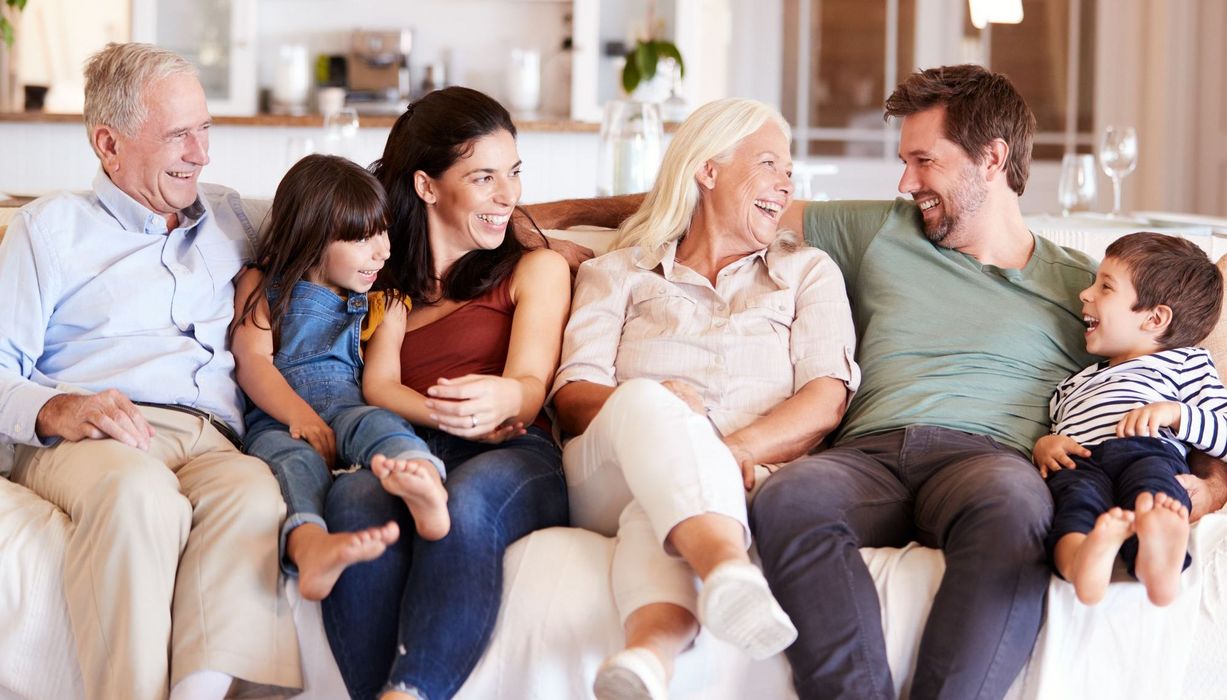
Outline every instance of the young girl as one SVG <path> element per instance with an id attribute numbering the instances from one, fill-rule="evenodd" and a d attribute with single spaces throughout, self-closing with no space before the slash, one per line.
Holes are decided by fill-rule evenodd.
<path id="1" fill-rule="evenodd" d="M 439 540 L 449 531 L 443 463 L 429 451 L 408 422 L 388 411 L 364 404 L 361 388 L 360 333 L 368 308 L 367 292 L 375 285 L 390 249 L 386 224 L 386 197 L 378 180 L 354 163 L 333 156 L 311 155 L 297 162 L 282 179 L 272 203 L 270 226 L 257 254 L 257 263 L 240 277 L 236 289 L 236 317 L 232 341 L 239 384 L 250 400 L 246 451 L 267 462 L 279 481 L 288 512 L 281 533 L 281 567 L 288 575 L 298 574 L 300 591 L 305 599 L 323 600 L 347 565 L 379 557 L 400 535 L 394 521 L 354 532 L 330 534 L 323 518 L 324 502 L 338 456 L 342 466 L 369 467 L 387 492 L 405 500 L 421 538 Z"/>

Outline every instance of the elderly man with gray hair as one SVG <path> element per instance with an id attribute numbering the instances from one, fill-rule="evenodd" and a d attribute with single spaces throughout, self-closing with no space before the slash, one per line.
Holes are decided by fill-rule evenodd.
<path id="1" fill-rule="evenodd" d="M 236 679 L 291 689 L 301 685 L 296 637 L 287 604 L 278 591 L 278 532 L 284 509 L 276 480 L 263 463 L 239 451 L 242 409 L 226 339 L 233 308 L 233 279 L 251 255 L 254 229 L 234 191 L 196 184 L 208 156 L 210 118 L 203 90 L 192 66 L 178 55 L 146 44 L 110 44 L 86 64 L 85 120 L 90 142 L 101 163 L 90 192 L 53 194 L 21 209 L 0 249 L 0 440 L 18 443 L 13 478 L 64 510 L 74 523 L 64 560 L 65 592 L 87 695 L 94 698 L 221 698 Z"/>

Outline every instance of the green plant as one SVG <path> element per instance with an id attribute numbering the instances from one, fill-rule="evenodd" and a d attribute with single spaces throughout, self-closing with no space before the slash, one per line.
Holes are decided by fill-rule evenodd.
<path id="1" fill-rule="evenodd" d="M 656 39 L 639 39 L 626 55 L 626 59 L 622 74 L 622 85 L 627 94 L 631 94 L 641 82 L 650 80 L 655 77 L 659 60 L 663 58 L 672 58 L 677 64 L 680 76 L 684 76 L 684 63 L 676 44 L 666 40 Z"/>
<path id="2" fill-rule="evenodd" d="M 5 15 L 4 8 L 0 8 L 0 37 L 5 45 L 11 47 L 14 41 L 14 30 L 13 26 Z M 27 4 L 27 0 L 4 0 L 4 4 L 5 8 L 16 8 L 9 11 L 16 13 L 23 10 Z"/>

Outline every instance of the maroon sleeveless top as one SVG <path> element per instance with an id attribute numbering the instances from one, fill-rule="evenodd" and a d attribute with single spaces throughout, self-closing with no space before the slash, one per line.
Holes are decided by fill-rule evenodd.
<path id="1" fill-rule="evenodd" d="M 427 388 L 436 385 L 439 378 L 455 378 L 469 374 L 502 375 L 505 368 L 511 335 L 515 307 L 510 295 L 511 274 L 503 281 L 449 314 L 424 326 L 407 332 L 401 347 L 401 383 L 425 396 Z M 552 431 L 549 420 L 542 411 L 532 423 L 548 432 Z"/>

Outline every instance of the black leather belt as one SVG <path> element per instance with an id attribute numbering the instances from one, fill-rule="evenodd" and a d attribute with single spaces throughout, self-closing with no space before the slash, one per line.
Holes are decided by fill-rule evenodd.
<path id="1" fill-rule="evenodd" d="M 134 404 L 142 406 L 169 410 L 189 414 L 207 421 L 238 449 L 242 451 L 242 440 L 232 427 L 214 414 L 197 408 L 176 404 L 168 404 L 138 401 L 133 401 Z"/>

